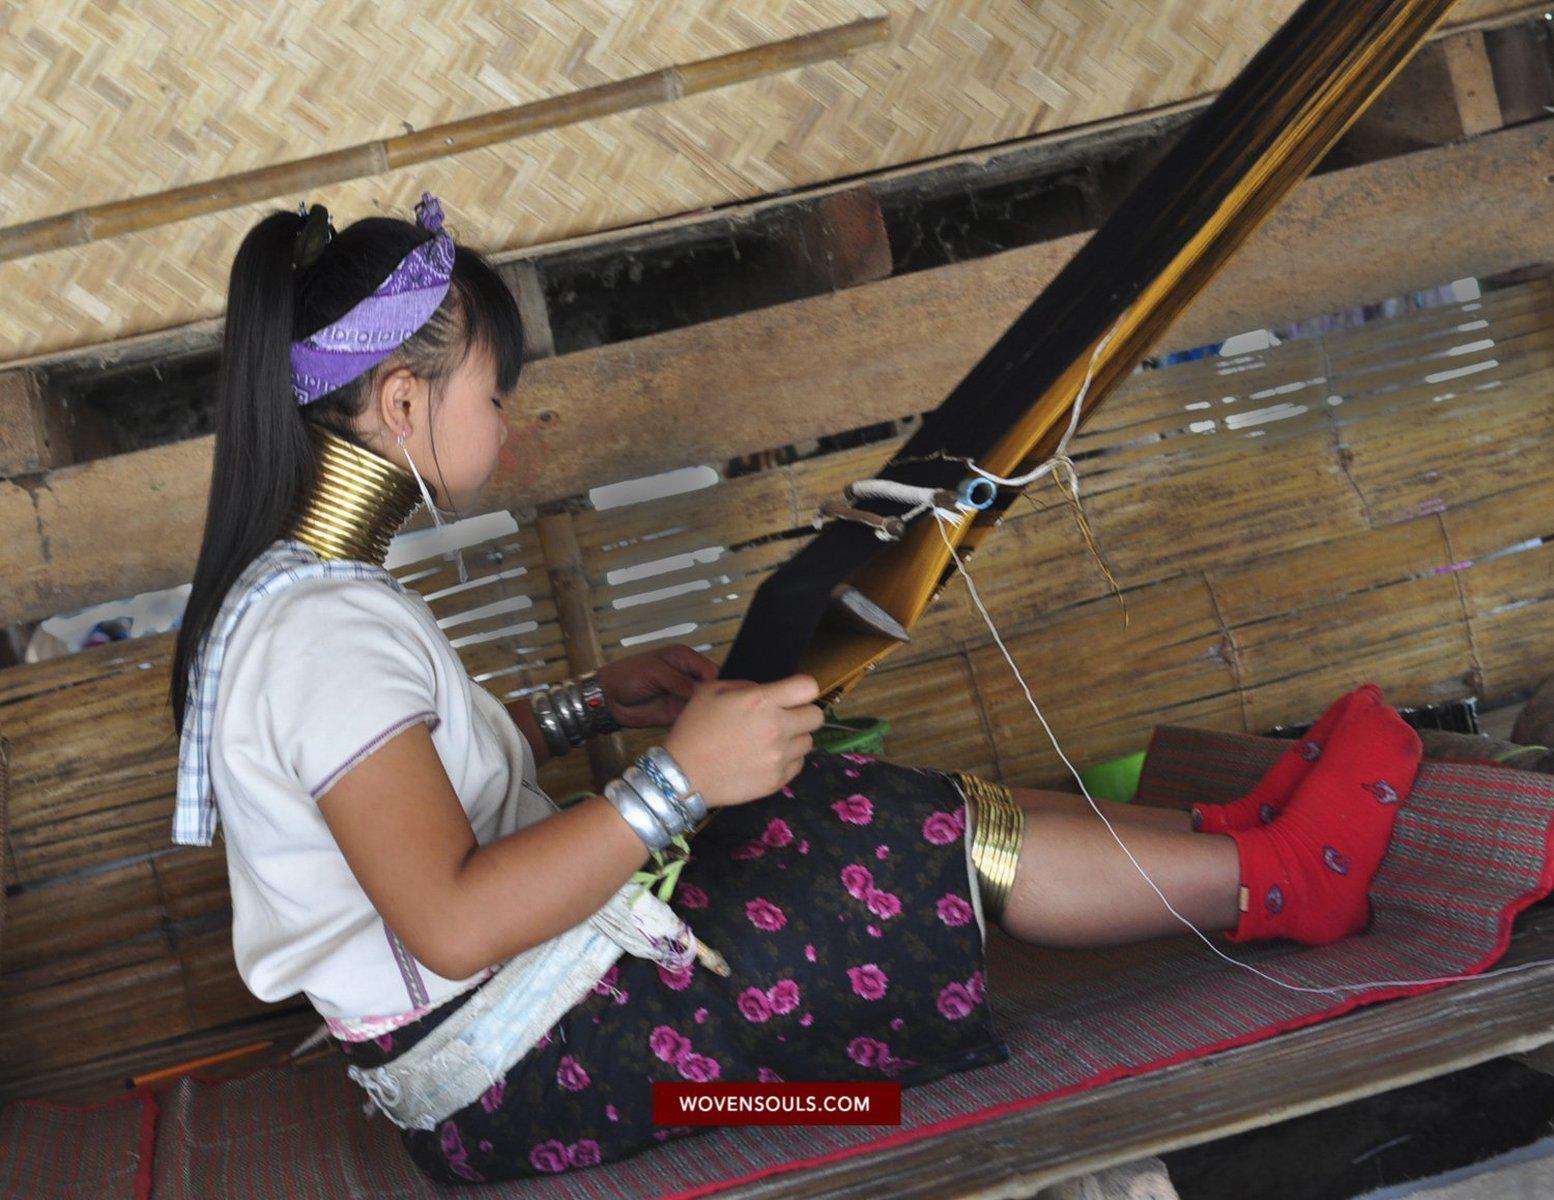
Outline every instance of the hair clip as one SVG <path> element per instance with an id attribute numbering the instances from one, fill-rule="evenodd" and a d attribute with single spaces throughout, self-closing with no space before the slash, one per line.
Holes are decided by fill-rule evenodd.
<path id="1" fill-rule="evenodd" d="M 297 235 L 293 255 L 293 269 L 304 269 L 312 265 L 335 234 L 332 219 L 326 207 L 321 204 L 309 205 L 304 201 L 298 208 L 298 215 L 305 218 L 305 222 Z"/>

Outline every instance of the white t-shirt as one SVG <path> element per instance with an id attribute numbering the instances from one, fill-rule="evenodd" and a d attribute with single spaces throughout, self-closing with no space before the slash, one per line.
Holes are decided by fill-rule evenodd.
<path id="1" fill-rule="evenodd" d="M 406 1012 L 448 998 L 482 978 L 484 970 L 466 980 L 446 980 L 415 960 L 389 929 L 357 882 L 315 803 L 346 771 L 405 728 L 424 721 L 480 845 L 555 813 L 556 807 L 535 784 L 533 753 L 499 699 L 471 679 L 423 598 L 375 580 L 327 578 L 304 580 L 256 601 L 243 617 L 227 647 L 212 730 L 211 775 L 227 849 L 236 965 L 245 985 L 263 1001 L 280 1001 L 302 992 L 326 1018 L 359 1018 Z"/>

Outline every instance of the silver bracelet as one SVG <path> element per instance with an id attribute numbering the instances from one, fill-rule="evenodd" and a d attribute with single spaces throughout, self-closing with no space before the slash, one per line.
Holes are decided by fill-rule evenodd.
<path id="1" fill-rule="evenodd" d="M 651 851 L 661 851 L 670 845 L 672 836 L 642 798 L 628 785 L 619 779 L 608 781 L 603 790 L 606 797 Z"/>
<path id="2" fill-rule="evenodd" d="M 564 731 L 548 692 L 544 690 L 536 690 L 530 697 L 531 709 L 552 756 L 559 757 L 569 753 L 571 744 Z"/>
<path id="3" fill-rule="evenodd" d="M 563 730 L 569 742 L 574 746 L 581 746 L 591 734 L 588 714 L 579 688 L 575 681 L 569 679 L 552 689 L 550 695 Z"/>
<path id="4" fill-rule="evenodd" d="M 670 753 L 663 746 L 652 746 L 637 759 L 638 766 L 652 778 L 658 786 L 678 801 L 691 815 L 693 822 L 698 822 L 707 816 L 707 806 L 703 797 L 692 786 L 688 777 Z"/>
<path id="5" fill-rule="evenodd" d="M 623 770 L 620 778 L 641 796 L 673 837 L 682 834 L 692 827 L 695 821 L 673 795 L 660 788 L 652 778 L 638 766 L 632 765 Z"/>
<path id="6" fill-rule="evenodd" d="M 531 704 L 553 757 L 564 755 L 593 736 L 618 732 L 621 727 L 610 710 L 594 671 L 585 675 L 537 690 L 531 695 Z"/>
<path id="7" fill-rule="evenodd" d="M 578 677 L 577 682 L 585 708 L 588 713 L 592 732 L 597 735 L 608 735 L 619 731 L 622 727 L 615 718 L 607 702 L 602 686 L 598 681 L 596 670 Z"/>

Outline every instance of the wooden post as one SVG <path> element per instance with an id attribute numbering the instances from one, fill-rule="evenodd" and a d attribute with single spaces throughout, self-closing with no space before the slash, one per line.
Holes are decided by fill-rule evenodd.
<path id="1" fill-rule="evenodd" d="M 839 290 L 887 278 L 893 273 L 893 257 L 876 190 L 866 184 L 823 196 L 809 204 L 796 206 L 796 219 L 784 248 L 789 272 L 817 290 L 821 287 Z"/>
<path id="2" fill-rule="evenodd" d="M 1472 30 L 1443 37 L 1421 50 L 1355 123 L 1326 161 L 1327 167 L 1344 167 L 1410 153 L 1499 129 L 1504 123 L 1484 33 Z"/>
<path id="3" fill-rule="evenodd" d="M 549 358 L 555 355 L 554 337 L 549 318 L 548 308 L 537 266 L 533 261 L 520 259 L 497 267 L 498 271 L 513 293 L 519 309 L 524 337 L 524 361 L 529 361 L 540 358 Z"/>
<path id="4" fill-rule="evenodd" d="M 62 444 L 66 439 L 59 423 L 49 419 L 52 410 L 45 404 L 41 384 L 37 375 L 29 371 L 11 371 L 0 375 L 0 477 L 40 471 L 67 464 L 70 459 Z"/>
<path id="5" fill-rule="evenodd" d="M 50 390 L 41 371 L 17 369 L 0 372 L 0 478 L 45 472 L 83 460 L 112 455 L 124 449 L 126 440 L 114 423 L 86 405 L 71 402 L 65 397 Z"/>
<path id="6" fill-rule="evenodd" d="M 592 614 L 591 588 L 586 577 L 571 515 L 565 511 L 538 517 L 536 528 L 546 563 L 569 666 L 574 675 L 598 669 L 604 660 Z M 619 775 L 628 760 L 624 738 L 618 734 L 590 739 L 586 745 L 596 787 Z"/>
<path id="7" fill-rule="evenodd" d="M 1485 50 L 1490 61 L 1498 106 L 1504 125 L 1513 125 L 1546 119 L 1548 114 L 1547 106 L 1554 102 L 1554 70 L 1549 61 L 1546 38 L 1541 28 L 1522 26 L 1486 31 L 1484 35 Z"/>
<path id="8" fill-rule="evenodd" d="M 1439 43 L 1449 78 L 1463 136 L 1475 136 L 1503 127 L 1504 120 L 1483 32 L 1470 31 L 1445 38 Z"/>

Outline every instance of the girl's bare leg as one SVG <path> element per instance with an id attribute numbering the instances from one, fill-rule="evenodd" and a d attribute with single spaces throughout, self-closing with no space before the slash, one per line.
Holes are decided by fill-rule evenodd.
<path id="1" fill-rule="evenodd" d="M 1188 810 L 1146 805 L 1097 800 L 1097 804 L 1113 824 L 1132 824 L 1185 832 L 1192 830 Z M 1015 802 L 1028 811 L 1081 814 L 1100 824 L 1089 801 L 1082 795 L 1040 789 L 1010 788 L 1011 795 Z"/>
<path id="2" fill-rule="evenodd" d="M 1024 810 L 1025 830 L 1017 871 L 999 926 L 1012 937 L 1035 944 L 1071 948 L 1105 946 L 1188 932 L 1138 871 L 1084 797 L 1011 788 L 1014 797 Z M 1238 919 L 1239 855 L 1229 836 L 1191 832 L 1186 812 L 1096 801 L 1130 851 L 1179 913 L 1205 932 L 1234 928 Z"/>

